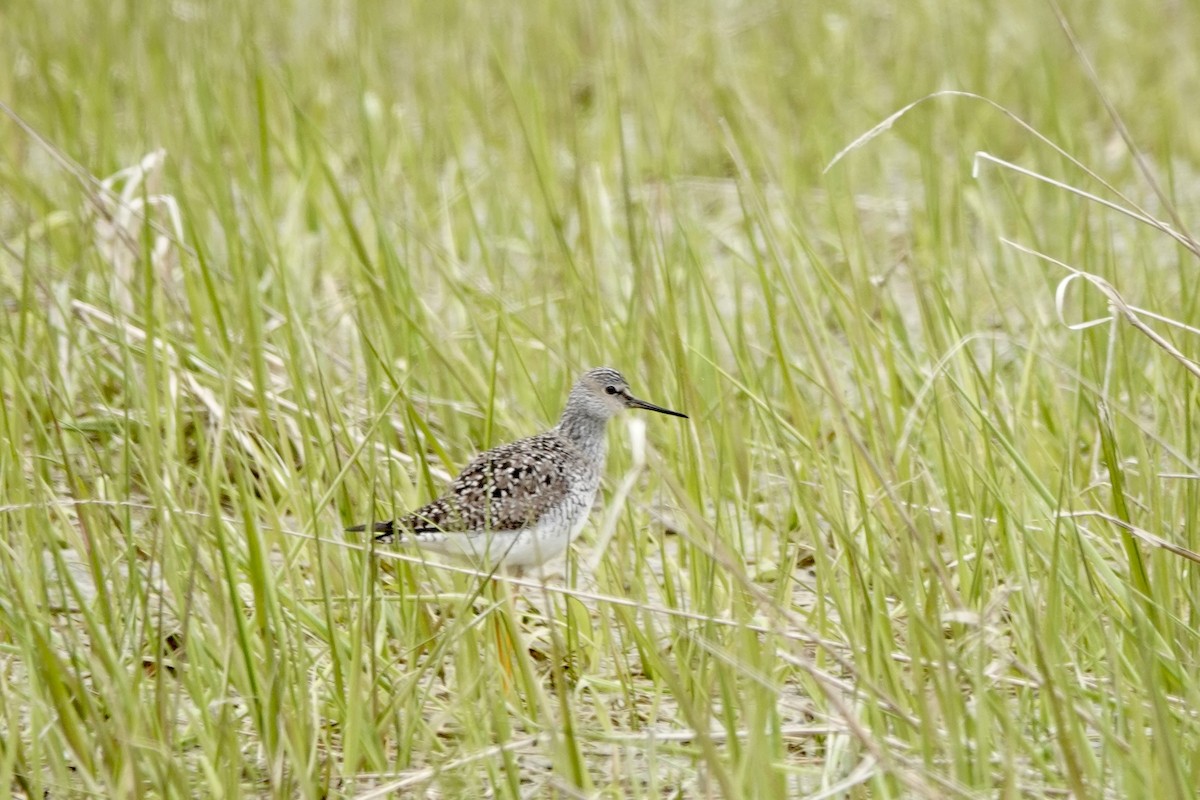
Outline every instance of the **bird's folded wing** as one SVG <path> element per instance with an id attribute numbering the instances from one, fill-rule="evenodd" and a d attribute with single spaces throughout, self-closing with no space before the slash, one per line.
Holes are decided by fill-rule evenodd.
<path id="1" fill-rule="evenodd" d="M 439 531 L 448 532 L 474 532 L 519 530 L 532 526 L 543 516 L 566 499 L 574 466 L 580 462 L 579 454 L 558 438 L 540 435 L 501 446 L 481 454 L 466 467 L 441 498 L 399 520 L 400 527 L 415 533 Z"/>

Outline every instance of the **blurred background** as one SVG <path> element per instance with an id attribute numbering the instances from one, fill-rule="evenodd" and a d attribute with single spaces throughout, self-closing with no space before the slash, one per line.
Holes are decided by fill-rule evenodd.
<path id="1" fill-rule="evenodd" d="M 789 3 L 108 2 L 39 0 L 0 7 L 0 389 L 0 728 L 0 785 L 25 796 L 453 796 L 1188 797 L 1200 778 L 1197 375 L 1196 245 L 1200 7 L 1190 2 Z M 617 425 L 604 503 L 552 589 L 514 594 L 470 575 L 381 554 L 341 528 L 425 502 L 478 450 L 546 428 L 581 370 L 604 363 L 624 372 L 636 394 L 690 414 L 688 426 L 648 420 L 646 461 L 633 458 Z M 1105 319 L 1116 301 L 1136 314 L 1082 329 L 1067 324 Z"/>

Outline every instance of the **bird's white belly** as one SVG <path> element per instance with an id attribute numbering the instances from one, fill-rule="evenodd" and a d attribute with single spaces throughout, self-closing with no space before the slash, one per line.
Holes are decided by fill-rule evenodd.
<path id="1" fill-rule="evenodd" d="M 562 554 L 586 524 L 595 498 L 595 489 L 579 505 L 579 509 L 572 517 L 551 514 L 533 526 L 521 530 L 492 532 L 488 531 L 422 534 L 415 537 L 415 543 L 423 549 L 449 555 L 467 557 L 483 568 L 502 566 L 508 568 L 521 568 L 540 565 Z"/>

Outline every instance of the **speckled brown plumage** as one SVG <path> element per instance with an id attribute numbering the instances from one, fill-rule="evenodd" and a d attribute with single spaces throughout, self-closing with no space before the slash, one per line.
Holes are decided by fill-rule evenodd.
<path id="1" fill-rule="evenodd" d="M 450 485 L 445 495 L 399 519 L 382 524 L 375 530 L 383 534 L 378 539 L 386 542 L 397 530 L 408 533 L 489 531 L 499 532 L 520 530 L 529 527 L 566 500 L 579 482 L 589 483 L 595 468 L 589 464 L 579 449 L 563 436 L 551 431 L 497 447 L 476 457 Z"/>

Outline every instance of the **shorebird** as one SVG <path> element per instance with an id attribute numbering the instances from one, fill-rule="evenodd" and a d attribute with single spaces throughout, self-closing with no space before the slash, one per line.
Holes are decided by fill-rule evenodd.
<path id="1" fill-rule="evenodd" d="M 438 499 L 396 520 L 354 526 L 346 530 L 360 533 L 370 528 L 379 543 L 404 542 L 432 552 L 467 557 L 484 567 L 520 573 L 525 567 L 538 567 L 562 553 L 587 522 L 602 475 L 606 457 L 606 428 L 608 420 L 624 409 L 643 409 L 687 419 L 686 415 L 633 397 L 623 376 L 611 368 L 596 368 L 585 373 L 573 386 L 558 424 L 545 432 L 488 450 L 476 456 Z"/>

